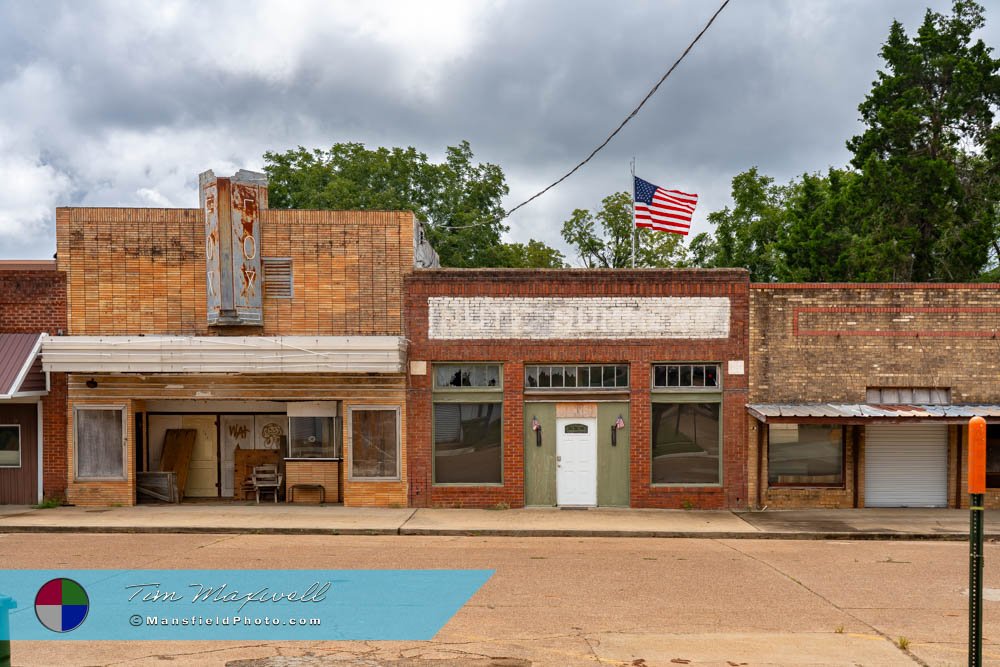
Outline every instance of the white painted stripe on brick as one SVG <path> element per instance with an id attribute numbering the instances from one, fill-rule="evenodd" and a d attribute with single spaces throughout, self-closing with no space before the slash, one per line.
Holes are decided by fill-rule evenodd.
<path id="1" fill-rule="evenodd" d="M 429 297 L 428 338 L 442 340 L 507 339 L 545 340 L 550 339 L 716 339 L 729 337 L 730 304 L 729 297 L 433 297 Z"/>

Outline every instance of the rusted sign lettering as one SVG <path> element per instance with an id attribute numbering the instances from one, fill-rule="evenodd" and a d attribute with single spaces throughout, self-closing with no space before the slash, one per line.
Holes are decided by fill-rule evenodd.
<path id="1" fill-rule="evenodd" d="M 261 269 L 259 248 L 260 234 L 259 210 L 267 205 L 267 184 L 265 175 L 242 170 L 230 178 L 215 177 L 211 170 L 200 175 L 201 205 L 205 218 L 206 240 L 206 290 L 209 325 L 256 325 L 262 323 L 262 308 L 259 278 Z"/>

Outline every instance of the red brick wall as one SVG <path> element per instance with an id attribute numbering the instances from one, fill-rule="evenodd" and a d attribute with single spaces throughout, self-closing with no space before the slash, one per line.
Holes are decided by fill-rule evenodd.
<path id="1" fill-rule="evenodd" d="M 44 332 L 54 335 L 60 330 L 66 330 L 66 287 L 65 274 L 55 270 L 54 265 L 52 270 L 5 270 L 0 266 L 0 333 L 35 333 Z"/>
<path id="2" fill-rule="evenodd" d="M 36 333 L 43 332 L 53 335 L 66 330 L 67 324 L 65 273 L 55 270 L 54 262 L 51 269 L 17 270 L 0 270 L 0 333 Z M 43 493 L 45 497 L 64 497 L 66 490 L 66 380 L 64 374 L 55 373 L 51 375 L 51 389 L 49 395 L 42 399 L 43 441 Z"/>
<path id="3" fill-rule="evenodd" d="M 524 505 L 523 408 L 524 363 L 629 363 L 631 368 L 631 502 L 632 507 L 697 508 L 745 507 L 747 503 L 746 450 L 746 375 L 728 375 L 727 360 L 748 360 L 748 278 L 743 270 L 420 270 L 406 278 L 406 322 L 410 361 L 427 361 L 427 375 L 409 375 L 408 396 L 410 503 L 414 506 L 487 507 L 503 503 L 516 508 Z M 588 297 L 601 296 L 724 296 L 730 298 L 730 337 L 723 339 L 550 340 L 428 340 L 428 298 L 432 296 Z M 721 487 L 655 487 L 650 484 L 651 432 L 650 376 L 652 363 L 685 361 L 717 361 L 723 371 L 723 483 Z M 436 362 L 502 362 L 504 378 L 503 486 L 434 486 L 432 479 L 432 365 Z"/>

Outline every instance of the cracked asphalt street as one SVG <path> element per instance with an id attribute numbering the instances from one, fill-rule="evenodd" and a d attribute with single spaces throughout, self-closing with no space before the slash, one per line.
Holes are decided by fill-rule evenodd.
<path id="1" fill-rule="evenodd" d="M 491 568 L 497 573 L 430 642 L 85 642 L 13 642 L 14 666 L 213 665 L 236 667 L 311 667 L 315 666 L 420 667 L 431 665 L 506 667 L 609 665 L 640 667 L 684 665 L 965 665 L 968 547 L 959 542 L 752 540 L 603 538 L 356 536 L 41 534 L 0 534 L 0 561 L 8 568 L 260 568 Z M 986 663 L 1000 665 L 1000 600 L 999 594 L 985 604 Z M 1000 590 L 1000 546 L 989 544 L 986 553 L 986 588 Z"/>

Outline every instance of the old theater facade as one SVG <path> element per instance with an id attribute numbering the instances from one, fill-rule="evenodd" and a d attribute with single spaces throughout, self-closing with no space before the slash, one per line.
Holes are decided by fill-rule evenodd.
<path id="1" fill-rule="evenodd" d="M 411 213 L 269 210 L 264 176 L 244 171 L 225 179 L 208 172 L 201 177 L 201 207 L 192 209 L 66 208 L 57 209 L 58 269 L 67 276 L 67 335 L 47 337 L 42 353 L 45 370 L 68 375 L 66 455 L 67 500 L 75 505 L 135 504 L 146 473 L 161 471 L 173 457 L 172 440 L 180 432 L 193 439 L 183 471 L 185 499 L 244 499 L 254 467 L 274 465 L 282 479 L 278 499 L 308 500 L 351 505 L 405 505 L 407 498 L 405 340 L 403 336 L 403 277 L 414 269 L 414 220 Z"/>
<path id="2" fill-rule="evenodd" d="M 747 505 L 745 406 L 746 400 L 748 278 L 743 270 L 419 270 L 406 277 L 408 360 L 408 462 L 409 500 L 412 506 L 487 507 L 558 506 L 585 507 L 738 508 Z"/>

